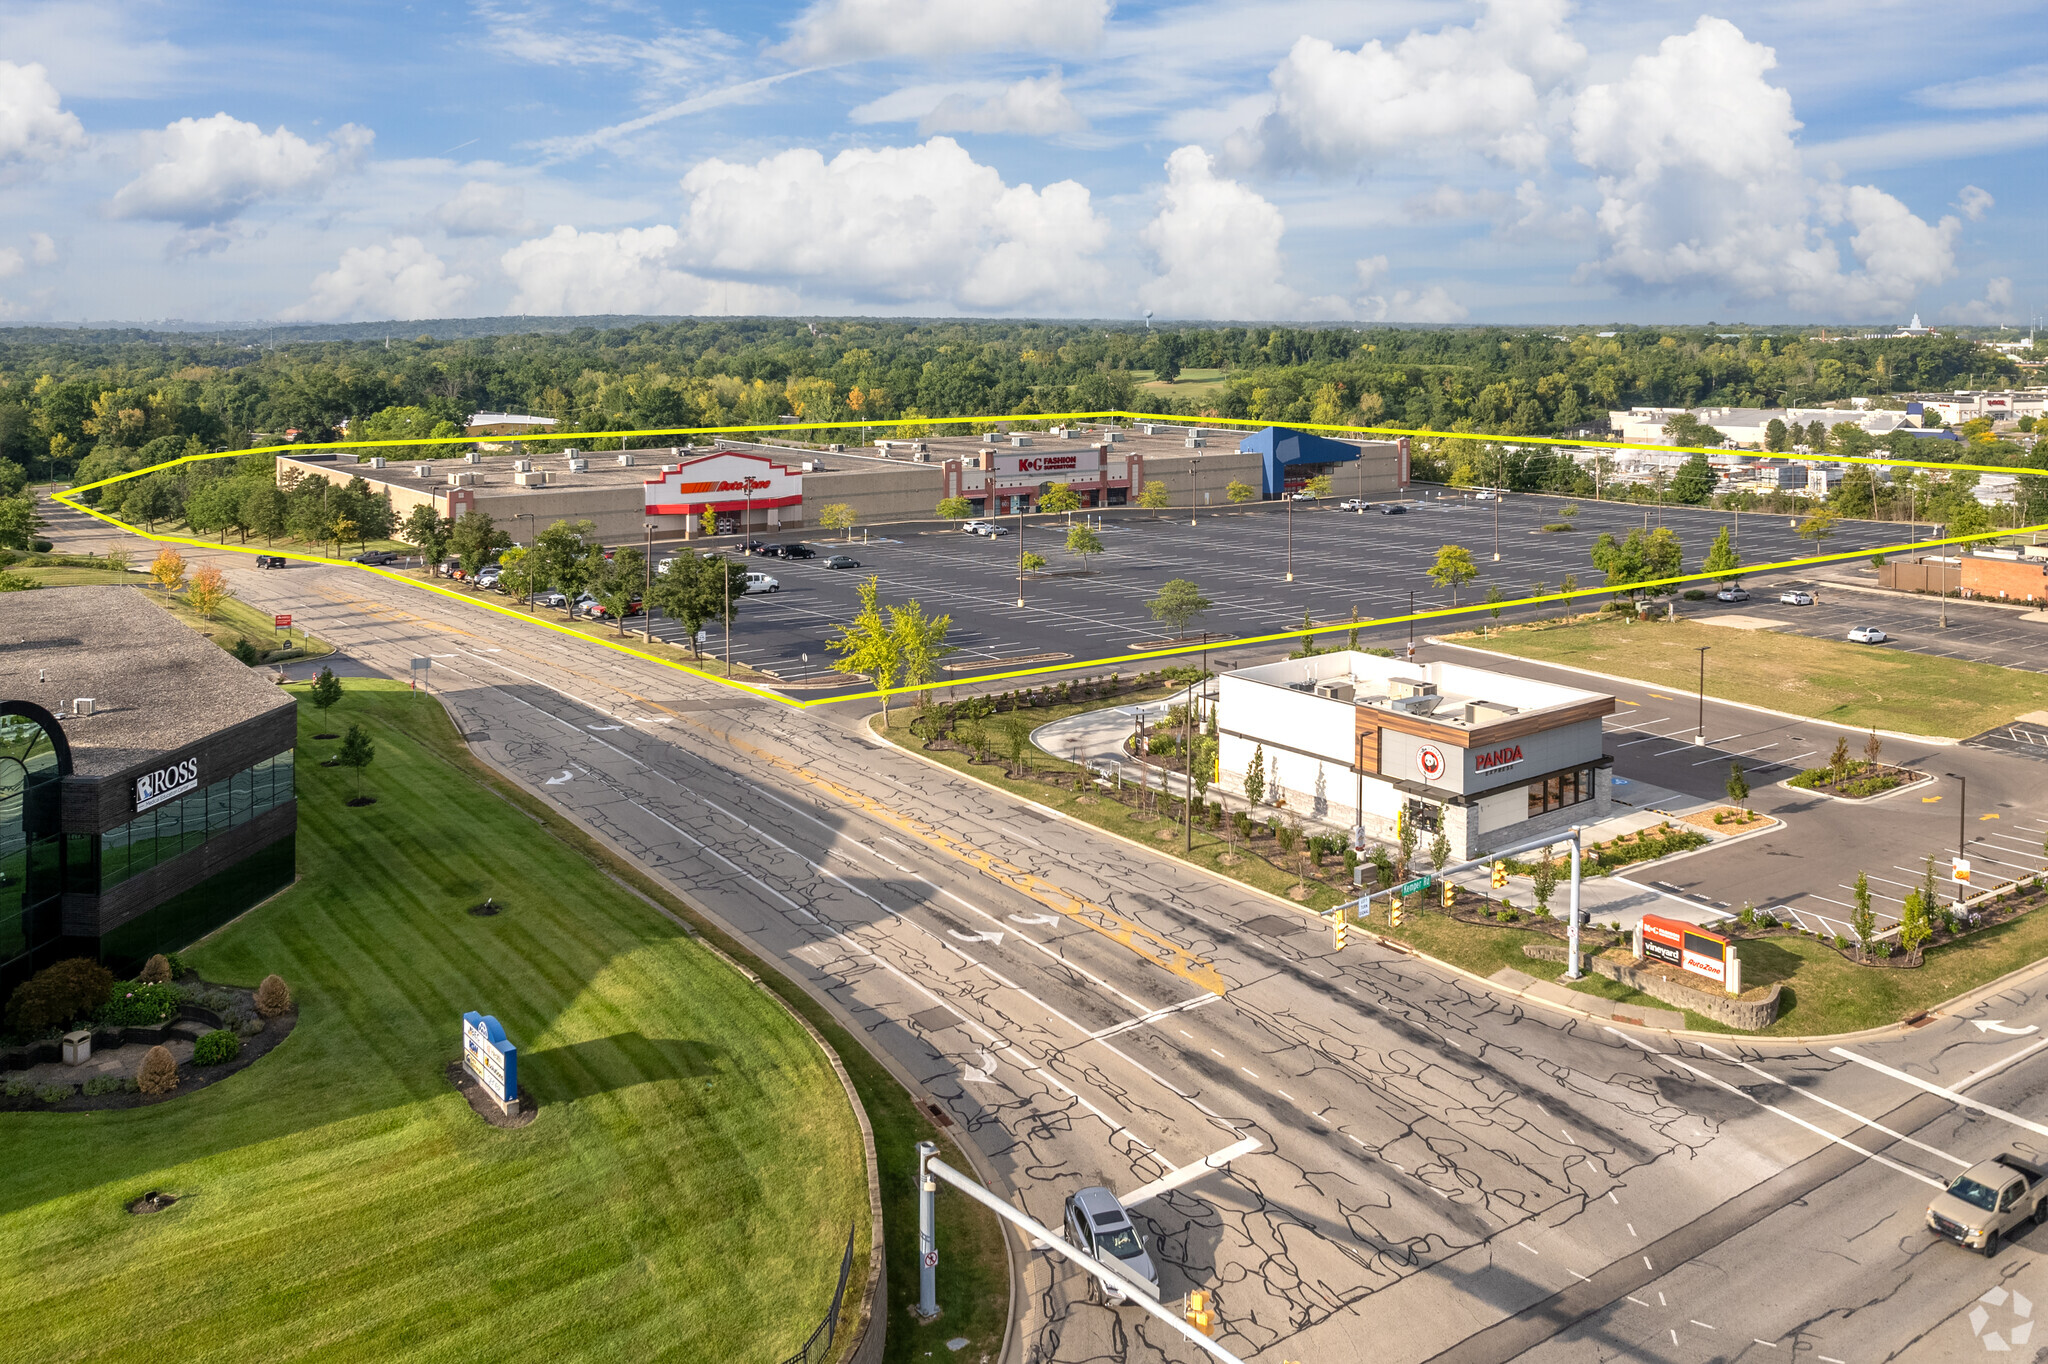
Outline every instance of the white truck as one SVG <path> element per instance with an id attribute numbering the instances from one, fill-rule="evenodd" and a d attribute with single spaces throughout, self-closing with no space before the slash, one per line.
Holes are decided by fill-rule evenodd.
<path id="1" fill-rule="evenodd" d="M 1995 1256 L 2005 1235 L 2048 1219 L 2048 1171 L 2009 1152 L 1967 1169 L 1930 1202 L 1925 1219 L 1929 1228 L 1944 1238 L 1989 1257 Z"/>

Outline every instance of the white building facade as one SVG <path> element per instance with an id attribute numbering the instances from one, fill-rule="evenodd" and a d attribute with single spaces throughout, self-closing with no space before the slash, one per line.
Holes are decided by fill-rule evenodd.
<path id="1" fill-rule="evenodd" d="M 1418 664 L 1347 650 L 1224 673 L 1218 691 L 1219 788 L 1245 798 L 1250 769 L 1261 767 L 1261 810 L 1308 823 L 1361 829 L 1366 837 L 1393 842 L 1404 813 L 1422 829 L 1425 846 L 1438 827 L 1448 835 L 1455 859 L 1483 856 L 1493 848 L 1602 819 L 1612 812 L 1611 761 L 1603 752 L 1602 719 L 1617 708 L 1612 696 L 1451 663 Z"/>

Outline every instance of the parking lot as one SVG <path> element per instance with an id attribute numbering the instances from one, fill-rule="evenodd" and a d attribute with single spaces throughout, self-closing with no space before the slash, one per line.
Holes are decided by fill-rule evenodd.
<path id="1" fill-rule="evenodd" d="M 1087 565 L 1065 552 L 1066 522 L 1049 517 L 998 539 L 938 531 L 846 544 L 810 539 L 821 557 L 808 561 L 760 560 L 757 566 L 779 580 L 779 592 L 747 598 L 733 632 L 733 659 L 795 681 L 825 672 L 832 627 L 852 618 L 858 585 L 874 574 L 886 604 L 917 598 L 929 612 L 952 616 L 953 676 L 1127 653 L 1165 634 L 1146 607 L 1165 581 L 1182 576 L 1196 582 L 1215 607 L 1193 627 L 1226 639 L 1300 628 L 1305 614 L 1337 631 L 1349 621 L 1452 606 L 1452 595 L 1426 577 L 1439 547 L 1450 542 L 1470 549 L 1481 576 L 1458 591 L 1459 603 L 1470 605 L 1495 585 L 1507 597 L 1558 590 L 1569 573 L 1585 588 L 1603 581 L 1589 560 L 1592 544 L 1603 529 L 1621 535 L 1645 522 L 1643 507 L 1582 503 L 1573 531 L 1546 533 L 1542 526 L 1557 523 L 1563 498 L 1512 496 L 1499 504 L 1451 496 L 1416 498 L 1405 515 L 1340 512 L 1332 503 L 1288 512 L 1279 506 L 1202 515 L 1197 523 L 1141 514 L 1105 518 L 1099 530 L 1106 550 Z M 1813 552 L 1782 516 L 1740 516 L 1739 546 L 1749 563 L 1798 558 Z M 1682 539 L 1687 569 L 1696 569 L 1719 530 L 1737 520 L 1729 513 L 1665 507 L 1660 520 Z M 1825 550 L 1840 552 L 1900 541 L 1905 528 L 1852 522 L 1837 530 Z M 1023 606 L 1015 565 L 1023 549 L 1044 555 L 1049 569 L 1022 584 Z M 860 563 L 858 571 L 822 569 L 827 552 L 846 552 Z M 1407 638 L 1408 626 L 1372 631 L 1367 640 L 1382 645 Z M 679 628 L 656 623 L 656 635 L 680 641 Z M 706 647 L 723 653 L 721 631 L 712 626 Z M 1493 561 L 1497 507 L 1500 561 Z M 1524 609 L 1530 615 L 1554 613 L 1553 607 Z"/>

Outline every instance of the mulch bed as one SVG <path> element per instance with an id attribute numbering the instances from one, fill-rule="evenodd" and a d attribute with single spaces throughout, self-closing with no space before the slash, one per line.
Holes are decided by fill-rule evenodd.
<path id="1" fill-rule="evenodd" d="M 146 1215 L 160 1211 L 179 1201 L 179 1196 L 152 1190 L 126 1204 L 126 1211 L 133 1215 Z"/>
<path id="2" fill-rule="evenodd" d="M 0 1111 L 76 1112 L 135 1108 L 165 1103 L 214 1084 L 259 1061 L 292 1033 L 298 1020 L 297 1009 L 266 1021 L 262 1032 L 241 1039 L 241 1050 L 232 1061 L 209 1066 L 180 1065 L 177 1088 L 162 1096 L 123 1091 L 87 1096 L 75 1087 L 72 1096 L 51 1105 L 30 1094 L 10 1099 L 0 1092 Z"/>
<path id="3" fill-rule="evenodd" d="M 478 917 L 488 917 L 495 916 L 503 912 L 506 907 L 496 903 L 494 897 L 472 906 L 467 911 L 470 915 Z"/>
<path id="4" fill-rule="evenodd" d="M 492 1126 L 505 1129 L 522 1128 L 534 1122 L 538 1112 L 537 1100 L 521 1085 L 519 1092 L 519 1103 L 516 1112 L 508 1113 L 481 1087 L 459 1058 L 449 1064 L 446 1071 L 447 1078 L 464 1096 L 474 1113 Z"/>
<path id="5" fill-rule="evenodd" d="M 375 804 L 378 798 L 374 796 L 360 796 L 344 802 L 350 807 L 363 807 Z"/>
<path id="6" fill-rule="evenodd" d="M 1869 763 L 1859 763 L 1843 782 L 1823 782 L 1811 786 L 1801 785 L 1793 786 L 1789 780 L 1785 784 L 1795 790 L 1812 791 L 1851 801 L 1873 799 L 1925 779 L 1926 773 L 1882 764 L 1871 770 Z M 1846 787 L 1881 778 L 1893 778 L 1897 783 L 1883 791 L 1860 794 L 1849 791 Z"/>

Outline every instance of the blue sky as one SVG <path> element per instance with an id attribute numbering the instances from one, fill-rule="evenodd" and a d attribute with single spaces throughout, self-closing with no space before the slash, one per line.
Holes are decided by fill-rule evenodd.
<path id="1" fill-rule="evenodd" d="M 882 314 L 1429 322 L 1928 321 L 2023 324 L 2048 307 L 2040 250 L 2048 74 L 2033 41 L 2048 28 L 2042 3 L 1568 3 L 1564 0 L 1137 4 L 1098 0 L 846 0 L 694 8 L 657 2 L 280 5 L 272 3 L 0 3 L 0 320 L 368 320 L 526 312 Z"/>

